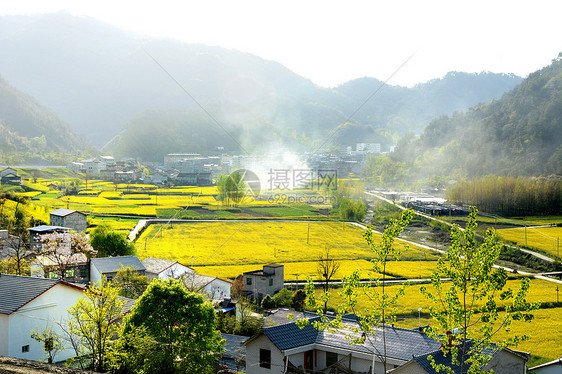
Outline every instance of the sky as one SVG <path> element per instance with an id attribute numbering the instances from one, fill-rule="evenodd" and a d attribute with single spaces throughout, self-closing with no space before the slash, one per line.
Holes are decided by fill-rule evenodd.
<path id="1" fill-rule="evenodd" d="M 523 77 L 547 65 L 562 51 L 562 23 L 559 17 L 562 7 L 557 0 L 512 1 L 496 0 L 414 0 L 410 1 L 388 0 L 348 0 L 344 1 L 292 0 L 275 1 L 261 0 L 160 0 L 156 1 L 130 0 L 0 0 L 0 15 L 31 14 L 65 11 L 73 15 L 92 17 L 123 28 L 150 36 L 163 37 L 239 50 L 270 60 L 277 61 L 296 73 L 324 87 L 333 87 L 350 80 L 366 76 L 385 81 L 392 85 L 410 86 L 444 76 L 448 71 L 512 73 Z"/>

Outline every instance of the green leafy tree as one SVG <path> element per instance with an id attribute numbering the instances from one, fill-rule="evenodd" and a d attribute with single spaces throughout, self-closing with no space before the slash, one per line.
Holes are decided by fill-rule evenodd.
<path id="1" fill-rule="evenodd" d="M 276 307 L 276 304 L 269 294 L 262 299 L 261 306 L 263 309 L 272 309 Z"/>
<path id="2" fill-rule="evenodd" d="M 242 200 L 245 195 L 246 188 L 246 184 L 240 171 L 236 171 L 228 175 L 220 175 L 217 182 L 218 195 L 218 199 L 224 202 L 228 205 L 232 203 L 237 204 Z"/>
<path id="3" fill-rule="evenodd" d="M 148 280 L 146 276 L 140 274 L 136 271 L 130 267 L 125 267 L 121 266 L 121 269 L 117 273 L 113 281 L 113 285 L 119 289 L 119 295 L 125 297 L 129 298 L 136 299 L 142 295 L 145 291 L 149 284 Z"/>
<path id="4" fill-rule="evenodd" d="M 112 230 L 106 225 L 102 225 L 97 227 L 92 231 L 91 236 L 90 244 L 97 252 L 97 257 L 106 257 L 121 256 L 134 255 L 136 251 L 134 244 L 128 241 L 125 235 Z"/>
<path id="5" fill-rule="evenodd" d="M 291 291 L 286 288 L 283 288 L 277 293 L 273 296 L 273 299 L 278 307 L 291 307 L 293 294 Z"/>
<path id="6" fill-rule="evenodd" d="M 451 230 L 451 245 L 447 251 L 446 258 L 438 261 L 437 270 L 431 275 L 433 289 L 423 286 L 421 290 L 422 294 L 433 303 L 429 310 L 437 325 L 425 330 L 430 336 L 443 342 L 442 349 L 451 360 L 449 365 L 438 364 L 430 357 L 431 364 L 436 370 L 448 373 L 480 373 L 491 357 L 485 354 L 485 350 L 492 347 L 492 340 L 498 331 L 508 331 L 512 321 L 530 321 L 534 318 L 532 312 L 539 305 L 526 302 L 526 296 L 529 290 L 529 279 L 522 279 L 519 290 L 515 292 L 506 287 L 508 276 L 505 269 L 493 267 L 503 245 L 497 240 L 493 229 L 488 229 L 482 243 L 478 245 L 475 235 L 477 215 L 477 209 L 472 206 L 465 230 L 456 225 Z M 527 337 L 515 336 L 495 344 L 498 349 L 514 344 Z M 505 310 L 501 311 L 498 301 L 505 305 Z M 460 371 L 453 371 L 452 365 L 457 365 Z M 443 278 L 449 278 L 451 282 L 443 283 Z"/>
<path id="7" fill-rule="evenodd" d="M 307 296 L 305 291 L 301 289 L 300 289 L 296 291 L 295 291 L 292 298 L 292 305 L 295 310 L 299 311 L 303 311 L 306 299 Z"/>
<path id="8" fill-rule="evenodd" d="M 92 360 L 92 368 L 96 371 L 104 372 L 109 366 L 109 355 L 111 339 L 115 338 L 119 330 L 119 326 L 117 322 L 123 315 L 123 311 L 124 301 L 118 297 L 118 290 L 107 281 L 95 284 L 84 292 L 84 297 L 80 298 L 68 311 L 70 316 L 68 323 L 68 329 L 69 333 L 77 337 L 79 342 L 76 347 L 80 356 L 89 355 Z"/>
<path id="9" fill-rule="evenodd" d="M 37 331 L 33 330 L 31 332 L 31 337 L 36 340 L 43 344 L 44 350 L 47 355 L 47 363 L 54 363 L 57 354 L 64 349 L 64 344 L 63 339 L 60 335 L 56 334 L 51 326 L 47 326 Z"/>
<path id="10" fill-rule="evenodd" d="M 212 373 L 212 364 L 221 354 L 224 342 L 216 328 L 215 314 L 213 306 L 200 294 L 187 291 L 180 281 L 172 279 L 164 281 L 157 279 L 150 284 L 146 291 L 137 301 L 130 314 L 126 319 L 121 340 L 119 344 L 120 354 L 118 364 L 130 372 L 161 373 Z"/>
<path id="11" fill-rule="evenodd" d="M 372 254 L 371 283 L 361 284 L 361 273 L 358 269 L 351 275 L 343 278 L 343 287 L 339 294 L 344 298 L 338 307 L 336 318 L 332 319 L 324 318 L 320 321 L 315 322 L 315 327 L 319 329 L 334 328 L 343 328 L 342 316 L 349 313 L 354 313 L 358 318 L 358 325 L 351 328 L 352 333 L 349 337 L 351 344 L 362 344 L 368 339 L 374 348 L 374 339 L 382 339 L 383 351 L 373 351 L 373 360 L 377 357 L 384 367 L 386 373 L 387 367 L 386 326 L 396 322 L 397 300 L 404 295 L 404 290 L 408 286 L 407 282 L 397 289 L 396 294 L 389 294 L 385 286 L 387 261 L 397 260 L 400 254 L 399 249 L 393 245 L 396 238 L 408 224 L 413 214 L 413 210 L 404 210 L 399 220 L 391 220 L 383 234 L 380 243 L 376 243 L 372 228 L 366 229 L 364 236 Z M 314 287 L 310 278 L 306 290 L 309 305 L 318 307 L 314 292 Z M 330 297 L 324 293 L 320 300 L 325 302 Z M 363 304 L 358 308 L 360 297 L 368 302 Z M 325 311 L 320 307 L 317 312 L 321 314 Z M 298 322 L 302 325 L 307 322 Z"/>

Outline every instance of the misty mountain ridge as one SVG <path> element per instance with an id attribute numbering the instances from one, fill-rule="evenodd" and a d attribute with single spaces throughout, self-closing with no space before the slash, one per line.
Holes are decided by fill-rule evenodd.
<path id="1" fill-rule="evenodd" d="M 545 176 L 552 174 L 562 175 L 562 53 L 550 65 L 531 74 L 518 86 L 498 100 L 475 107 L 464 113 L 457 113 L 452 116 L 442 116 L 431 122 L 419 139 L 403 139 L 391 157 L 398 162 L 405 162 L 408 166 L 408 174 L 414 178 L 435 176 L 474 177 L 490 174 L 503 175 Z"/>
<path id="2" fill-rule="evenodd" d="M 248 148 L 263 139 L 277 138 L 289 145 L 295 144 L 310 147 L 323 142 L 334 129 L 339 128 L 331 142 L 334 148 L 362 141 L 371 141 L 389 144 L 408 132 L 421 133 L 431 119 L 498 98 L 518 84 L 522 79 L 513 75 L 486 73 L 477 74 L 449 73 L 444 77 L 409 88 L 385 85 L 373 78 L 360 78 L 330 89 L 318 86 L 274 61 L 268 61 L 248 53 L 167 39 L 146 38 L 90 18 L 74 17 L 64 13 L 36 16 L 0 16 L 0 48 L 6 52 L 0 59 L 0 72 L 16 87 L 36 97 L 56 112 L 79 133 L 85 134 L 92 143 L 100 146 L 114 138 L 107 148 L 118 154 L 146 159 L 167 152 L 190 151 L 184 147 L 194 142 L 174 136 L 167 149 L 151 150 L 152 143 L 167 146 L 157 130 L 145 144 L 145 151 L 127 142 L 137 122 L 148 132 L 145 114 L 156 131 L 158 123 L 170 120 L 175 123 L 174 128 L 190 127 L 196 117 L 203 123 L 210 120 L 200 106 L 212 116 L 224 119 L 221 124 L 231 130 L 225 132 L 211 120 L 208 126 L 214 126 L 212 135 L 204 126 L 193 125 L 200 137 L 214 136 L 217 140 L 216 131 L 224 133 L 226 145 L 238 144 Z M 349 118 L 376 89 L 378 93 L 353 116 Z M 174 118 L 183 112 L 187 117 L 182 121 Z M 190 130 L 180 130 L 184 136 L 189 136 Z M 214 139 L 205 139 L 205 143 L 214 144 Z"/>
<path id="3" fill-rule="evenodd" d="M 0 76 L 0 159 L 5 163 L 38 161 L 43 160 L 60 161 L 62 155 L 74 155 L 83 154 L 91 150 L 85 139 L 80 136 L 51 110 L 40 103 L 34 98 L 16 89 Z"/>

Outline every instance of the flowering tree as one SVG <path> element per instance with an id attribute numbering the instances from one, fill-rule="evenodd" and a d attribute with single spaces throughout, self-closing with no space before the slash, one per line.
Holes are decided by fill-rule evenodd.
<path id="1" fill-rule="evenodd" d="M 85 235 L 73 232 L 66 232 L 62 233 L 54 233 L 46 234 L 41 236 L 42 247 L 39 254 L 43 257 L 43 266 L 52 267 L 58 272 L 59 279 L 65 279 L 67 270 L 73 268 L 78 264 L 87 262 L 87 259 L 94 256 L 97 252 L 89 244 L 88 239 Z"/>

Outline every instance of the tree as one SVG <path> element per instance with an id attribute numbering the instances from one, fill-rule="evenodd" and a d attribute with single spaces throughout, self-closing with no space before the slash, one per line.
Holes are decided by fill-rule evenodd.
<path id="1" fill-rule="evenodd" d="M 292 298 L 292 307 L 298 311 L 303 311 L 306 299 L 307 296 L 305 291 L 301 289 L 295 291 Z"/>
<path id="2" fill-rule="evenodd" d="M 115 277 L 112 282 L 115 287 L 119 289 L 119 295 L 125 297 L 129 298 L 136 299 L 142 295 L 148 286 L 149 282 L 146 276 L 140 274 L 136 271 L 130 267 L 125 267 L 121 266 L 121 269 L 117 273 Z"/>
<path id="3" fill-rule="evenodd" d="M 31 337 L 36 340 L 43 343 L 45 353 L 47 354 L 47 362 L 50 364 L 54 362 L 57 354 L 64 349 L 63 339 L 60 335 L 56 334 L 51 326 L 47 326 L 37 331 L 33 330 L 31 332 Z"/>
<path id="4" fill-rule="evenodd" d="M 239 274 L 235 279 L 232 284 L 231 289 L 231 293 L 233 297 L 233 298 L 237 298 L 241 297 L 244 290 L 244 279 L 242 274 Z"/>
<path id="5" fill-rule="evenodd" d="M 228 175 L 220 175 L 217 182 L 217 187 L 219 192 L 218 197 L 219 200 L 227 203 L 227 206 L 230 205 L 231 200 L 235 205 L 241 201 L 245 194 L 246 184 L 240 171 L 236 171 Z"/>
<path id="6" fill-rule="evenodd" d="M 276 304 L 269 294 L 267 294 L 263 299 L 261 303 L 262 310 L 263 309 L 274 309 L 276 306 Z"/>
<path id="7" fill-rule="evenodd" d="M 325 294 L 329 293 L 330 282 L 333 278 L 340 267 L 341 263 L 330 255 L 330 250 L 327 246 L 323 252 L 319 257 L 317 263 L 317 271 L 319 278 L 323 281 L 322 286 Z M 327 307 L 328 301 L 326 297 L 324 308 L 324 311 L 327 311 Z"/>
<path id="8" fill-rule="evenodd" d="M 437 269 L 431 276 L 432 290 L 425 286 L 421 288 L 422 294 L 433 303 L 429 310 L 438 325 L 425 330 L 430 336 L 443 342 L 442 349 L 452 362 L 446 365 L 438 364 L 430 358 L 432 367 L 448 373 L 479 373 L 492 357 L 484 351 L 492 347 L 492 340 L 497 331 L 508 330 L 513 321 L 529 321 L 533 319 L 532 311 L 539 305 L 526 302 L 526 296 L 529 290 L 529 279 L 522 279 L 518 292 L 505 288 L 508 276 L 504 268 L 494 268 L 494 263 L 497 259 L 503 245 L 497 239 L 493 230 L 488 229 L 482 243 L 478 245 L 475 235 L 477 214 L 476 208 L 472 207 L 464 232 L 459 226 L 454 225 L 451 230 L 451 244 L 446 253 L 446 258 L 438 261 Z M 494 345 L 499 349 L 527 338 L 515 336 Z M 499 300 L 505 307 L 505 311 L 500 311 Z M 460 371 L 453 371 L 452 365 L 458 366 Z M 451 282 L 443 283 L 442 278 L 449 278 Z"/>
<path id="9" fill-rule="evenodd" d="M 136 253 L 136 249 L 133 243 L 128 241 L 125 235 L 112 230 L 106 225 L 97 226 L 93 231 L 92 230 L 90 244 L 97 252 L 97 257 L 108 257 L 134 255 Z"/>
<path id="10" fill-rule="evenodd" d="M 146 291 L 137 301 L 130 314 L 126 319 L 122 337 L 119 346 L 122 353 L 120 357 L 121 362 L 126 369 L 135 372 L 182 373 L 211 373 L 213 361 L 221 356 L 224 342 L 216 328 L 214 307 L 199 294 L 187 291 L 179 280 L 169 279 L 164 281 L 156 279 L 149 286 Z"/>
<path id="11" fill-rule="evenodd" d="M 40 239 L 43 243 L 39 254 L 44 257 L 47 261 L 53 263 L 60 279 L 66 278 L 66 272 L 70 269 L 74 268 L 77 264 L 86 262 L 88 258 L 95 256 L 96 252 L 90 245 L 86 236 L 78 233 L 73 232 L 55 233 L 41 235 Z"/>
<path id="12" fill-rule="evenodd" d="M 291 307 L 292 300 L 293 294 L 291 291 L 286 288 L 283 288 L 273 296 L 273 299 L 278 307 Z"/>
<path id="13" fill-rule="evenodd" d="M 0 239 L 0 247 L 3 247 L 5 258 L 6 259 L 0 262 L 0 273 L 20 275 L 30 275 L 30 269 L 29 262 L 24 257 L 29 253 L 27 244 L 21 237 L 13 235 L 8 235 L 8 238 Z"/>
<path id="14" fill-rule="evenodd" d="M 387 261 L 397 260 L 400 253 L 399 249 L 394 246 L 394 241 L 407 225 L 413 214 L 413 210 L 404 210 L 399 220 L 392 219 L 383 234 L 380 243 L 376 243 L 371 226 L 365 231 L 364 236 L 372 253 L 372 278 L 369 283 L 361 284 L 359 270 L 354 271 L 351 275 L 343 278 L 343 287 L 339 294 L 343 297 L 343 302 L 338 306 L 338 310 L 335 318 L 331 319 L 324 318 L 320 321 L 315 322 L 315 327 L 319 329 L 334 328 L 343 328 L 342 316 L 349 313 L 354 313 L 358 318 L 358 327 L 351 327 L 352 332 L 349 338 L 352 344 L 362 344 L 366 340 L 371 340 L 371 346 L 375 347 L 373 339 L 379 339 L 374 335 L 380 332 L 383 345 L 383 351 L 373 350 L 373 361 L 377 356 L 384 367 L 384 372 L 387 372 L 386 337 L 386 326 L 395 323 L 397 303 L 399 297 L 403 296 L 408 283 L 403 284 L 394 295 L 389 295 L 385 287 Z M 309 305 L 317 307 L 312 281 L 310 277 L 306 289 Z M 363 309 L 357 309 L 359 296 L 369 301 L 362 305 Z M 330 295 L 323 294 L 322 300 L 326 301 Z M 317 313 L 322 314 L 324 310 L 320 308 Z M 299 322 L 300 326 L 307 322 Z"/>
<path id="15" fill-rule="evenodd" d="M 111 339 L 115 337 L 119 330 L 118 320 L 123 317 L 124 312 L 123 307 L 125 302 L 118 297 L 118 290 L 111 285 L 108 281 L 96 283 L 84 292 L 84 297 L 80 298 L 68 311 L 70 318 L 68 322 L 68 329 L 70 333 L 78 337 L 80 344 L 78 348 L 80 356 L 91 355 L 93 370 L 103 372 L 109 367 L 109 352 Z"/>

